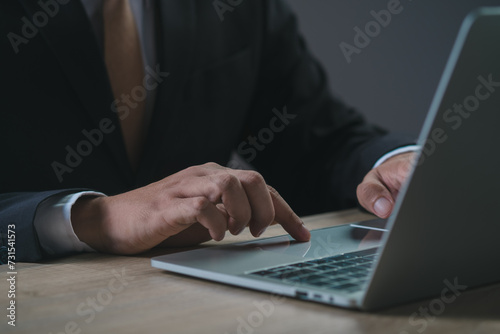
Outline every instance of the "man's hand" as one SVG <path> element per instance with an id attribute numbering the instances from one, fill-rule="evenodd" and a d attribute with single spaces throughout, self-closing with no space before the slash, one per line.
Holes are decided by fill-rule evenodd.
<path id="1" fill-rule="evenodd" d="M 357 188 L 357 196 L 360 203 L 365 209 L 373 213 L 381 218 L 388 218 L 393 209 L 395 201 L 399 193 L 400 188 L 409 175 L 413 163 L 417 153 L 410 152 L 397 155 L 392 157 L 376 168 L 370 171 L 365 177 L 363 181 Z"/>
<path id="2" fill-rule="evenodd" d="M 74 230 L 80 240 L 99 251 L 121 254 L 134 254 L 148 250 L 160 244 L 169 244 L 169 239 L 173 240 L 172 245 L 184 245 L 197 243 L 213 239 L 219 241 L 223 239 L 227 230 L 234 235 L 239 234 L 247 225 L 255 237 L 260 236 L 270 224 L 279 223 L 291 236 L 300 241 L 309 241 L 310 234 L 300 219 L 278 193 L 271 187 L 267 185 L 261 175 L 254 171 L 232 170 L 213 163 L 187 168 L 160 181 L 132 191 L 111 197 L 83 198 L 76 202 L 72 210 L 72 222 Z"/>

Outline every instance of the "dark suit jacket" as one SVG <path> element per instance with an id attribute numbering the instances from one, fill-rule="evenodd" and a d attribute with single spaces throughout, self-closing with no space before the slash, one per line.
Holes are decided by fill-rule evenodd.
<path id="1" fill-rule="evenodd" d="M 158 86 L 155 108 L 139 171 L 134 173 L 127 159 L 117 116 L 111 109 L 113 98 L 101 50 L 81 3 L 75 0 L 59 5 L 58 12 L 43 25 L 43 17 L 36 13 L 43 10 L 36 0 L 0 1 L 0 114 L 0 226 L 4 243 L 7 224 L 17 224 L 17 261 L 37 261 L 43 257 L 33 226 L 33 220 L 38 204 L 51 195 L 84 189 L 93 189 L 111 195 L 123 192 L 148 184 L 190 166 L 211 161 L 226 165 L 233 150 L 238 150 L 275 187 L 300 215 L 355 206 L 355 187 L 380 155 L 409 142 L 390 135 L 366 122 L 360 115 L 331 96 L 324 72 L 309 52 L 297 29 L 296 17 L 281 0 L 248 0 L 224 14 L 224 21 L 220 20 L 211 0 L 163 0 L 157 2 L 158 62 L 161 70 L 171 74 Z M 81 143 L 87 139 L 84 133 L 98 128 L 103 119 L 115 130 L 104 133 L 101 144 L 97 134 L 91 146 Z M 25 40 L 16 39 L 19 53 L 14 52 L 11 32 L 23 37 L 23 26 L 27 19 L 32 22 L 34 14 L 40 27 L 38 33 L 26 29 Z M 284 128 L 274 120 L 276 109 L 282 112 L 285 107 L 288 114 L 295 116 Z M 261 140 L 256 149 L 247 138 L 251 135 L 258 137 L 260 132 Z M 81 160 L 73 156 L 66 161 L 69 150 L 81 151 Z M 59 177 L 53 168 L 67 166 Z"/>

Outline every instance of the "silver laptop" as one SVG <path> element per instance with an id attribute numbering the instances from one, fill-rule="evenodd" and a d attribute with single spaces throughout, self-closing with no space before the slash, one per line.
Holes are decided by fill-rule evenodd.
<path id="1" fill-rule="evenodd" d="M 427 297 L 439 296 L 444 304 L 465 289 L 500 281 L 500 125 L 500 8 L 479 8 L 465 19 L 439 85 L 419 139 L 422 151 L 409 179 L 401 191 L 393 213 L 387 221 L 362 222 L 312 231 L 311 242 L 300 243 L 287 236 L 282 236 L 223 246 L 211 247 L 152 258 L 153 267 L 208 280 L 349 308 L 372 310 Z"/>

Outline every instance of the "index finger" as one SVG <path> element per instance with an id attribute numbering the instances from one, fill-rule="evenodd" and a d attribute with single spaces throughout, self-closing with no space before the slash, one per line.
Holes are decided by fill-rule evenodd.
<path id="1" fill-rule="evenodd" d="M 268 186 L 269 192 L 270 192 L 275 211 L 275 221 L 282 226 L 284 230 L 288 232 L 292 237 L 298 241 L 309 241 L 311 236 L 309 230 L 305 226 L 301 219 L 295 214 L 288 204 L 274 188 Z"/>

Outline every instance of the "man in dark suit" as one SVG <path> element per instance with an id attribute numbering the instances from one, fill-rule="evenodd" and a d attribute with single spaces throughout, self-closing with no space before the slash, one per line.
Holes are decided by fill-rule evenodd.
<path id="1" fill-rule="evenodd" d="M 0 232 L 5 246 L 7 230 L 16 227 L 16 261 L 37 261 L 47 256 L 60 256 L 73 252 L 94 250 L 122 254 L 138 253 L 159 245 L 187 245 L 211 239 L 221 240 L 227 230 L 235 235 L 248 226 L 257 237 L 273 222 L 280 223 L 296 240 L 308 240 L 309 234 L 294 211 L 302 215 L 350 207 L 356 205 L 356 188 L 359 202 L 367 209 L 384 218 L 390 214 L 396 194 L 408 171 L 412 154 L 407 140 L 391 135 L 367 122 L 357 113 L 331 97 L 323 70 L 309 52 L 298 31 L 295 16 L 281 0 L 243 0 L 221 1 L 191 0 L 81 0 L 15 0 L 0 2 L 0 57 L 1 99 Z M 234 150 L 258 172 L 225 167 L 240 167 L 230 158 Z M 282 197 L 266 183 L 280 190 Z"/>

